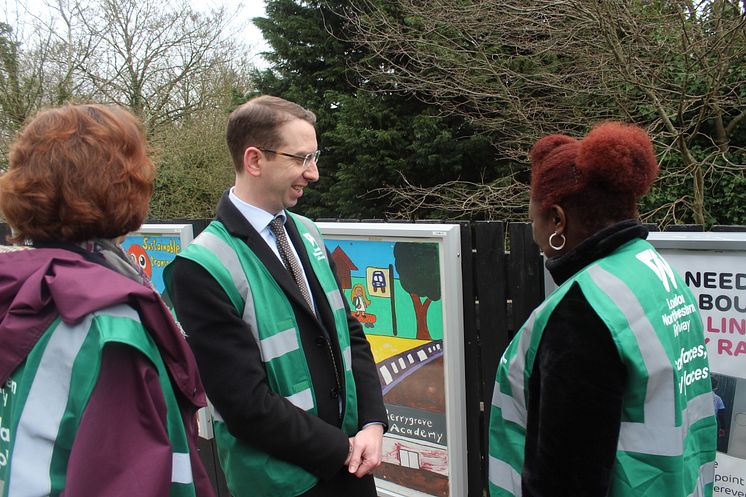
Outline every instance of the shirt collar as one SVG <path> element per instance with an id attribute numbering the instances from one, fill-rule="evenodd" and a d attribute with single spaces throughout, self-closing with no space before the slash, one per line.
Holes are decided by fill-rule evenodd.
<path id="1" fill-rule="evenodd" d="M 260 233 L 266 229 L 268 229 L 269 224 L 274 218 L 278 216 L 283 219 L 283 224 L 285 223 L 286 217 L 284 210 L 280 212 L 277 216 L 272 214 L 262 209 L 248 203 L 241 199 L 235 194 L 234 189 L 236 187 L 231 187 L 229 194 L 229 199 L 233 204 L 256 231 Z"/>

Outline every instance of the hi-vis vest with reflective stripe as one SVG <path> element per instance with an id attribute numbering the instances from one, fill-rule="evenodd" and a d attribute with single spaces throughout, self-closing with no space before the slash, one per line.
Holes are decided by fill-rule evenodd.
<path id="1" fill-rule="evenodd" d="M 133 347 L 145 355 L 157 369 L 167 409 L 167 430 L 173 451 L 172 484 L 169 497 L 195 497 L 187 437 L 177 402 L 168 374 L 157 347 L 141 323 L 136 311 L 127 305 L 117 305 L 93 313 L 75 325 L 65 324 L 58 318 L 44 334 L 23 363 L 3 386 L 3 397 L 0 403 L 0 494 L 4 497 L 29 497 L 57 495 L 64 489 L 68 459 L 80 421 L 99 375 L 103 348 L 108 343 L 121 343 Z"/>
<path id="2" fill-rule="evenodd" d="M 637 239 L 624 245 L 608 256 L 586 267 L 563 284 L 534 311 L 505 351 L 498 368 L 491 409 L 489 451 L 489 483 L 491 496 L 521 496 L 521 474 L 524 458 L 528 382 L 544 328 L 554 309 L 574 283 L 579 285 L 588 302 L 607 325 L 627 372 L 627 391 L 624 396 L 621 428 L 609 497 L 702 497 L 712 495 L 716 444 L 716 426 L 707 357 L 701 323 L 693 296 L 683 281 L 645 240 Z M 680 325 L 689 321 L 688 330 Z"/>
<path id="3" fill-rule="evenodd" d="M 262 262 L 244 242 L 231 236 L 219 221 L 213 221 L 179 256 L 198 262 L 212 275 L 225 291 L 239 315 L 246 321 L 259 347 L 270 389 L 283 397 L 300 409 L 313 414 L 317 413 L 315 394 L 298 327 L 293 309 L 284 292 Z M 270 456 L 238 440 L 229 433 L 218 412 L 213 411 L 215 436 L 220 460 L 230 492 L 236 497 L 289 497 L 299 495 L 317 484 L 317 478 L 301 468 Z M 312 268 L 322 287 L 333 313 L 343 364 L 345 398 L 342 430 L 352 437 L 357 431 L 357 399 L 351 361 L 350 338 L 343 298 L 327 260 L 325 246 L 317 229 L 310 220 L 290 213 L 287 222 L 294 222 L 304 242 L 303 249 L 308 253 Z M 170 286 L 170 277 L 166 274 L 166 284 Z"/>

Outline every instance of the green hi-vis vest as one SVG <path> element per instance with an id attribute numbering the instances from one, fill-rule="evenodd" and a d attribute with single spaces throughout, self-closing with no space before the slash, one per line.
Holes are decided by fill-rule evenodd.
<path id="1" fill-rule="evenodd" d="M 165 366 L 156 345 L 144 328 L 136 311 L 127 305 L 117 305 L 93 313 L 74 325 L 65 324 L 58 318 L 45 332 L 23 363 L 2 386 L 0 405 L 0 493 L 3 497 L 30 496 L 57 496 L 65 489 L 68 460 L 82 416 L 99 376 L 103 347 L 109 343 L 121 343 L 135 348 L 147 357 L 157 369 L 167 409 L 167 431 L 172 447 L 172 483 L 169 497 L 195 497 L 195 492 L 187 437 L 175 395 Z"/>
<path id="2" fill-rule="evenodd" d="M 281 288 L 262 262 L 243 241 L 231 236 L 219 221 L 213 221 L 179 256 L 192 260 L 203 266 L 223 288 L 238 313 L 248 325 L 259 347 L 270 389 L 302 410 L 315 415 L 317 411 L 315 394 L 298 327 L 292 306 Z M 298 495 L 315 486 L 318 480 L 314 475 L 297 466 L 273 457 L 237 439 L 230 434 L 219 413 L 213 410 L 214 429 L 219 458 L 231 494 L 237 497 L 290 497 Z M 312 268 L 323 289 L 334 316 L 344 369 L 344 387 L 345 393 L 342 430 L 351 436 L 358 432 L 357 398 L 352 366 L 349 331 L 343 297 L 326 258 L 326 251 L 320 233 L 309 219 L 289 213 L 288 222 L 294 222 L 304 242 L 303 249 L 308 253 Z M 165 274 L 166 286 L 171 286 L 168 267 Z"/>
<path id="3" fill-rule="evenodd" d="M 491 497 L 521 496 L 521 472 L 524 460 L 528 383 L 545 326 L 555 308 L 573 284 L 577 284 L 592 307 L 606 324 L 627 371 L 627 390 L 623 400 L 622 417 L 615 465 L 611 476 L 610 497 L 703 497 L 712 495 L 713 490 L 716 431 L 710 375 L 701 322 L 693 296 L 683 281 L 645 240 L 638 239 L 627 243 L 608 256 L 593 263 L 576 274 L 557 289 L 534 311 L 505 351 L 499 363 L 491 408 L 489 448 L 489 484 Z"/>

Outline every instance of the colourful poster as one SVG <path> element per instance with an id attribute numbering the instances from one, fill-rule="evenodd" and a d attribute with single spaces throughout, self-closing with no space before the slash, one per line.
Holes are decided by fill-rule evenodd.
<path id="1" fill-rule="evenodd" d="M 163 280 L 163 270 L 192 238 L 192 225 L 168 225 L 148 224 L 142 226 L 139 230 L 128 235 L 121 244 L 123 249 L 151 280 L 156 290 L 161 293 L 166 289 Z"/>
<path id="2" fill-rule="evenodd" d="M 377 367 L 388 415 L 389 429 L 384 439 L 382 466 L 376 471 L 376 477 L 411 491 L 410 495 L 448 496 L 449 492 L 448 438 L 446 418 L 446 390 L 445 386 L 441 263 L 439 243 L 431 241 L 332 240 L 327 237 L 327 247 L 335 263 L 344 294 L 354 315 L 360 322 L 369 340 Z"/>
<path id="3" fill-rule="evenodd" d="M 717 455 L 714 488 L 714 497 L 746 495 L 746 361 L 746 269 L 746 234 L 700 233 L 682 234 L 678 237 L 686 238 L 673 245 L 683 248 L 671 248 L 672 241 L 655 241 L 667 234 L 651 234 L 651 241 L 658 249 L 673 268 L 679 272 L 696 297 L 704 328 L 714 396 L 713 403 L 718 422 Z M 688 250 L 683 247 L 696 247 L 704 242 L 709 243 L 709 249 Z M 684 316 L 680 321 L 680 332 L 686 332 L 688 319 Z"/>

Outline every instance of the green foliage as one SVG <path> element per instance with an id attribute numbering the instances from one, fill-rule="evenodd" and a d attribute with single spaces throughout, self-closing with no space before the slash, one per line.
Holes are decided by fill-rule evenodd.
<path id="1" fill-rule="evenodd" d="M 746 225 L 746 177 L 743 166 L 739 171 L 732 171 L 716 176 L 709 176 L 706 185 L 707 192 L 706 201 L 706 211 L 708 215 L 707 224 L 738 225 Z M 741 157 L 740 164 L 746 163 L 746 157 Z"/>
<path id="2" fill-rule="evenodd" d="M 682 159 L 680 154 L 672 153 L 662 156 L 659 178 L 653 186 L 650 193 L 641 199 L 640 211 L 644 221 L 658 224 L 662 227 L 671 224 L 699 224 L 693 214 L 691 177 L 676 173 L 682 169 Z M 706 176 L 704 186 L 705 190 L 704 207 L 706 225 L 746 225 L 746 180 L 746 167 L 737 165 L 746 163 L 746 154 L 736 152 L 724 156 L 732 166 L 720 167 Z M 691 148 L 695 159 L 700 164 L 707 162 L 706 149 L 695 145 Z"/>
<path id="3" fill-rule="evenodd" d="M 340 97 L 336 128 L 324 135 L 324 144 L 336 161 L 336 170 L 323 197 L 325 205 L 336 205 L 336 217 L 383 218 L 381 206 L 387 199 L 387 190 L 403 186 L 404 181 L 421 186 L 433 186 L 453 177 L 475 182 L 485 178 L 494 178 L 497 174 L 493 147 L 483 136 L 473 134 L 463 122 L 450 122 L 414 99 L 396 95 L 385 98 L 379 94 L 359 92 L 352 96 Z M 431 209 L 418 212 L 420 217 L 430 217 L 438 214 Z"/>
<path id="4" fill-rule="evenodd" d="M 17 129 L 23 121 L 24 115 L 18 115 L 18 100 L 21 96 L 22 77 L 19 70 L 18 49 L 18 43 L 12 39 L 13 30 L 8 24 L 0 23 L 0 108 L 3 112 L 3 121 L 7 120 L 10 126 Z"/>
<path id="5" fill-rule="evenodd" d="M 15 40 L 12 27 L 5 23 L 0 22 L 0 171 L 7 169 L 7 156 L 10 142 L 14 134 L 22 125 L 33 110 L 40 92 L 41 81 L 37 74 L 24 67 L 29 65 L 23 58 L 23 53 L 19 42 Z"/>
<path id="6" fill-rule="evenodd" d="M 153 219 L 166 220 L 172 219 L 209 218 L 213 217 L 216 205 L 223 192 L 234 183 L 235 172 L 224 138 L 227 113 L 219 109 L 211 113 L 204 112 L 178 123 L 161 127 L 151 138 L 157 170 L 154 193 L 150 206 L 149 217 Z"/>
<path id="7" fill-rule="evenodd" d="M 51 2 L 47 11 L 34 14 L 34 25 L 20 44 L 9 25 L 0 23 L 0 167 L 5 166 L 8 147 L 14 134 L 27 117 L 46 105 L 60 105 L 70 102 L 95 102 L 118 103 L 128 108 L 144 121 L 157 171 L 149 215 L 150 219 L 176 219 L 212 217 L 219 197 L 234 180 L 234 169 L 225 144 L 225 125 L 229 111 L 243 100 L 249 87 L 247 77 L 249 68 L 241 58 L 241 40 L 227 40 L 225 28 L 229 19 L 224 7 L 197 12 L 184 2 L 158 2 L 154 0 L 73 0 L 69 2 Z"/>
<path id="8" fill-rule="evenodd" d="M 38 74 L 30 70 L 28 61 L 23 60 L 24 53 L 19 42 L 13 37 L 13 29 L 10 25 L 0 22 L 0 111 L 1 109 L 0 120 L 3 130 L 13 132 L 19 129 L 30 113 L 36 103 L 36 98 L 40 92 L 41 80 Z"/>
<path id="9" fill-rule="evenodd" d="M 674 222 L 725 223 L 742 217 L 738 193 L 743 181 L 746 125 L 746 112 L 743 107 L 746 89 L 746 32 L 743 28 L 743 6 L 737 0 L 705 0 L 694 4 L 681 0 L 579 0 L 571 3 L 548 0 L 504 0 L 500 2 L 471 2 L 459 0 L 432 0 L 428 2 L 361 0 L 346 15 L 361 45 L 371 55 L 360 61 L 360 72 L 383 92 L 408 93 L 437 106 L 441 111 L 461 116 L 491 139 L 498 157 L 516 164 L 525 164 L 530 147 L 539 137 L 556 132 L 582 137 L 595 123 L 612 119 L 635 123 L 647 129 L 653 137 L 662 167 L 661 178 L 641 206 L 647 220 L 663 224 Z M 421 204 L 414 193 L 447 208 L 450 199 L 442 188 L 423 192 L 411 188 L 398 198 Z M 452 206 L 468 200 L 468 185 L 453 185 Z M 472 198 L 489 198 L 499 183 L 483 183 L 486 193 Z M 516 188 L 508 181 L 503 198 Z M 483 204 L 483 212 L 493 210 L 491 205 Z"/>
<path id="10" fill-rule="evenodd" d="M 178 219 L 212 218 L 218 201 L 225 190 L 234 184 L 235 169 L 226 144 L 225 133 L 228 116 L 238 103 L 244 102 L 249 86 L 244 75 L 229 66 L 223 66 L 220 71 L 203 77 L 199 84 L 213 88 L 205 105 L 172 122 L 162 123 L 153 130 L 149 138 L 152 146 L 157 170 L 154 192 L 150 205 L 149 218 L 161 220 Z"/>
<path id="11" fill-rule="evenodd" d="M 355 62 L 371 55 L 360 50 L 339 13 L 353 5 L 350 1 L 303 2 L 288 0 L 269 0 L 266 5 L 266 18 L 254 20 L 274 51 L 265 55 L 273 67 L 255 75 L 254 83 L 258 93 L 273 94 L 297 102 L 316 113 L 318 120 L 317 129 L 322 155 L 319 164 L 322 179 L 310 188 L 296 209 L 313 218 L 383 218 L 387 216 L 387 191 L 406 182 L 429 186 L 455 178 L 477 179 L 498 177 L 499 167 L 488 139 L 475 133 L 461 117 L 447 117 L 440 114 L 438 109 L 412 96 L 391 92 L 374 92 L 354 68 Z M 435 209 L 418 211 L 420 217 L 434 215 Z"/>

